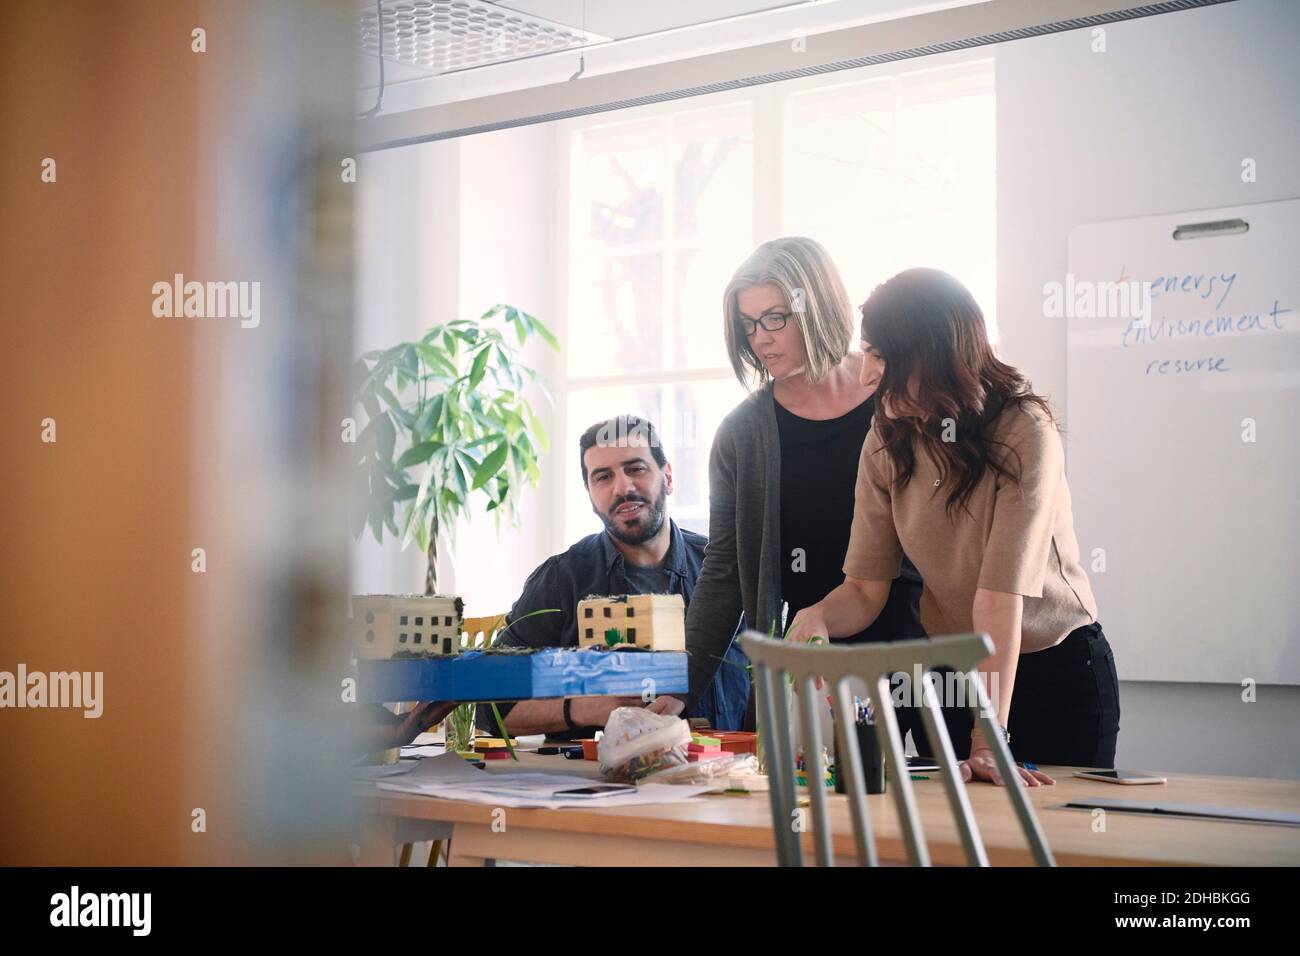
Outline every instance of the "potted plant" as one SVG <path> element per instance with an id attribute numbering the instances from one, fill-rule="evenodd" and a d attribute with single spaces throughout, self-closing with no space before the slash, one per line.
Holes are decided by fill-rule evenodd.
<path id="1" fill-rule="evenodd" d="M 470 514 L 471 496 L 480 492 L 499 529 L 502 516 L 515 525 L 519 492 L 525 484 L 535 485 L 539 477 L 538 456 L 548 450 L 547 434 L 524 390 L 533 384 L 549 402 L 550 396 L 536 371 L 523 361 L 523 349 L 534 335 L 557 351 L 559 341 L 539 319 L 515 306 L 497 303 L 476 320 L 460 319 L 432 326 L 420 338 L 366 353 L 353 364 L 354 400 L 366 413 L 366 423 L 355 442 L 353 534 L 359 537 L 368 525 L 381 545 L 386 530 L 406 548 L 414 539 L 426 556 L 425 594 L 437 594 L 438 535 L 453 545 L 457 520 Z M 464 739 L 473 740 L 472 707 L 461 706 L 448 719 L 448 732 L 458 729 Z M 404 509 L 399 530 L 396 514 L 399 504 Z"/>
<path id="2" fill-rule="evenodd" d="M 539 477 L 538 456 L 549 449 L 545 430 L 524 390 L 534 384 L 549 402 L 550 397 L 537 372 L 523 361 L 522 349 L 534 335 L 558 351 L 558 340 L 540 320 L 515 306 L 497 303 L 476 320 L 460 319 L 432 326 L 418 340 L 367 353 L 354 363 L 355 400 L 366 412 L 367 422 L 357 438 L 354 462 L 358 509 L 352 520 L 356 537 L 368 526 L 380 544 L 385 530 L 407 547 L 413 539 L 427 556 L 425 594 L 436 594 L 439 534 L 453 545 L 457 519 L 469 515 L 471 496 L 480 492 L 500 529 L 501 516 L 516 524 L 518 496 L 524 484 L 535 485 Z M 400 504 L 404 509 L 400 529 L 394 514 Z"/>

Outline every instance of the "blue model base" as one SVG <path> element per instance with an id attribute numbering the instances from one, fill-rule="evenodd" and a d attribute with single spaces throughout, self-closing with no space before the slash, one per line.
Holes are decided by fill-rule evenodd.
<path id="1" fill-rule="evenodd" d="M 547 649 L 528 654 L 486 654 L 478 650 L 440 658 L 359 661 L 358 699 L 363 702 L 448 701 L 511 701 L 591 695 L 641 696 L 648 688 L 655 696 L 688 691 L 687 655 L 683 652 L 627 652 L 592 649 Z"/>

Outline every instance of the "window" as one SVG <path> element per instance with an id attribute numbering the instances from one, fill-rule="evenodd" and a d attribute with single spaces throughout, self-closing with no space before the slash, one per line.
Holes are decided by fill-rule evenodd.
<path id="1" fill-rule="evenodd" d="M 442 649 L 444 654 L 451 654 L 452 644 L 451 638 L 443 638 L 443 647 Z"/>
<path id="2" fill-rule="evenodd" d="M 568 275 L 560 323 L 565 349 L 556 391 L 563 450 L 574 448 L 582 431 L 599 419 L 628 411 L 652 420 L 661 433 L 675 479 L 669 513 L 682 527 L 708 533 L 708 454 L 719 422 L 744 396 L 724 353 L 721 295 L 733 272 L 760 241 L 782 235 L 809 234 L 827 246 L 844 276 L 851 302 L 857 306 L 882 280 L 911 265 L 930 265 L 952 272 L 969 287 L 985 311 L 994 341 L 996 262 L 994 69 L 991 57 L 890 74 L 882 68 L 790 81 L 683 103 L 658 104 L 622 114 L 630 118 L 589 117 L 558 124 L 562 163 L 569 167 L 568 194 L 560 197 L 562 274 Z M 561 454 L 562 539 L 557 550 L 599 528 L 572 455 Z"/>
<path id="3" fill-rule="evenodd" d="M 444 626 L 451 626 L 452 622 L 452 619 L 449 615 L 444 618 Z"/>
<path id="4" fill-rule="evenodd" d="M 408 639 L 408 633 L 404 632 L 400 634 L 399 643 L 407 643 Z"/>
<path id="5" fill-rule="evenodd" d="M 813 88 L 793 93 L 783 103 L 781 216 L 785 233 L 813 236 L 825 245 L 842 273 L 854 307 L 863 302 L 876 285 L 905 268 L 922 265 L 945 269 L 966 284 L 984 311 L 995 342 L 996 217 L 994 76 L 991 58 L 972 62 Z"/>
<path id="6" fill-rule="evenodd" d="M 416 632 L 413 639 L 413 643 L 420 644 L 422 636 L 420 632 Z"/>
<path id="7" fill-rule="evenodd" d="M 408 623 L 408 616 L 403 614 L 400 618 L 400 624 L 405 627 Z"/>
<path id="8" fill-rule="evenodd" d="M 565 449 L 574 447 L 581 432 L 599 419 L 628 411 L 651 420 L 659 431 L 676 480 L 669 514 L 683 526 L 704 532 L 707 524 L 707 457 L 712 435 L 723 414 L 744 396 L 727 365 L 717 304 L 722 285 L 752 246 L 754 152 L 750 102 L 744 100 L 708 107 L 660 111 L 644 118 L 566 127 L 570 160 L 568 295 L 565 323 L 566 358 L 558 390 L 563 394 Z M 565 537 L 570 541 L 599 529 L 575 465 L 566 480 Z"/>
<path id="9" fill-rule="evenodd" d="M 591 618 L 593 615 L 593 609 L 589 606 L 584 609 L 584 618 Z"/>
<path id="10" fill-rule="evenodd" d="M 629 643 L 635 643 L 636 629 L 634 628 L 629 628 L 627 632 L 627 639 Z"/>

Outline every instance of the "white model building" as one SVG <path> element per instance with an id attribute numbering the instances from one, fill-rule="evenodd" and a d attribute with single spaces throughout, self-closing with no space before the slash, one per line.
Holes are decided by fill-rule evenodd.
<path id="1" fill-rule="evenodd" d="M 439 595 L 355 595 L 352 599 L 352 629 L 357 658 L 381 659 L 451 655 L 459 652 L 463 618 L 463 602 L 460 597 Z"/>
<path id="2" fill-rule="evenodd" d="M 684 623 L 685 605 L 680 594 L 656 595 L 628 595 L 608 597 L 590 596 L 580 601 L 577 610 L 579 647 L 608 646 L 619 643 L 660 651 L 685 651 Z"/>

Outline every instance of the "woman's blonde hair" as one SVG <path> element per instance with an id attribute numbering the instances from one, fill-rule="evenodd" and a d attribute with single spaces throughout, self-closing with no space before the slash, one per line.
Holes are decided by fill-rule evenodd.
<path id="1" fill-rule="evenodd" d="M 748 343 L 739 316 L 738 293 L 755 285 L 774 284 L 782 290 L 793 316 L 797 316 L 806 354 L 805 374 L 812 383 L 823 380 L 848 352 L 853 328 L 850 303 L 840 274 L 824 247 L 810 238 L 795 236 L 771 240 L 760 245 L 735 272 L 724 293 L 724 335 L 731 364 L 739 381 L 747 389 L 767 383 L 767 371 Z"/>

